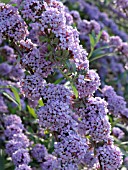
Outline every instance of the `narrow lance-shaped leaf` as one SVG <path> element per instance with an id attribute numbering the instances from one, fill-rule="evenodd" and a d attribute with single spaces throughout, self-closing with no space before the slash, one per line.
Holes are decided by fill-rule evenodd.
<path id="1" fill-rule="evenodd" d="M 71 86 L 73 91 L 76 98 L 78 98 L 78 91 L 73 83 L 71 83 Z"/>
<path id="2" fill-rule="evenodd" d="M 27 106 L 28 110 L 31 115 L 36 119 L 37 118 L 37 114 L 36 116 L 35 110 L 28 105 Z"/>
<path id="3" fill-rule="evenodd" d="M 95 45 L 95 41 L 94 37 L 90 34 L 89 35 L 91 45 L 91 49 L 93 49 Z"/>
<path id="4" fill-rule="evenodd" d="M 5 165 L 4 154 L 4 153 L 2 149 L 0 149 L 0 170 L 5 170 L 5 166 L 3 165 Z"/>
<path id="5" fill-rule="evenodd" d="M 40 100 L 38 102 L 40 106 L 44 106 L 44 103 L 42 99 L 38 99 Z"/>
<path id="6" fill-rule="evenodd" d="M 16 88 L 12 86 L 9 86 L 11 89 L 15 97 L 16 101 L 19 105 L 19 109 L 21 110 L 21 106 L 20 97 L 18 92 Z"/>
<path id="7" fill-rule="evenodd" d="M 5 92 L 3 92 L 3 95 L 9 99 L 9 100 L 13 102 L 17 105 L 19 105 L 12 96 Z"/>
<path id="8" fill-rule="evenodd" d="M 106 56 L 111 56 L 115 54 L 113 53 L 105 53 L 100 55 L 99 55 L 89 61 L 90 62 L 91 62 L 98 59 L 103 57 Z"/>
<path id="9" fill-rule="evenodd" d="M 55 85 L 60 83 L 64 78 L 62 77 L 58 79 L 54 82 Z"/>
<path id="10" fill-rule="evenodd" d="M 103 31 L 101 30 L 97 36 L 96 39 L 96 43 L 98 43 L 101 37 Z"/>

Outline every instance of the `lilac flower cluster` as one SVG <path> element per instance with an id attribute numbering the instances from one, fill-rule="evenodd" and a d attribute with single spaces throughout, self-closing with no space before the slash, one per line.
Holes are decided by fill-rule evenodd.
<path id="1" fill-rule="evenodd" d="M 88 65 L 87 54 L 85 50 L 79 45 L 79 35 L 77 30 L 72 28 L 71 26 L 66 25 L 66 20 L 64 7 L 62 3 L 57 1 L 51 1 L 51 4 L 47 4 L 45 8 L 45 10 L 42 15 L 41 24 L 42 28 L 41 26 L 42 31 L 44 31 L 50 27 L 51 31 L 55 34 L 56 37 L 58 37 L 60 42 L 59 45 L 62 49 L 67 49 L 71 51 L 72 51 L 74 57 L 74 61 L 77 67 L 78 68 L 82 68 L 86 70 L 88 70 Z"/>
<path id="2" fill-rule="evenodd" d="M 44 169 L 47 170 L 57 169 L 58 170 L 61 168 L 59 163 L 56 157 L 48 153 L 46 147 L 42 144 L 37 144 L 33 146 L 31 151 L 31 155 L 34 159 L 35 160 L 39 163 L 37 164 L 40 164 L 41 169 L 44 170 Z"/>
<path id="3" fill-rule="evenodd" d="M 76 112 L 80 117 L 80 123 L 78 124 L 79 132 L 80 134 L 85 135 L 91 135 L 92 139 L 93 140 L 97 142 L 98 141 L 100 141 L 108 139 L 110 136 L 110 125 L 107 119 L 107 115 L 106 117 L 108 111 L 107 108 L 107 103 L 102 99 L 98 97 L 94 98 L 95 97 L 90 97 L 87 101 L 85 105 L 85 107 L 76 108 Z"/>
<path id="4" fill-rule="evenodd" d="M 119 139 L 122 139 L 124 136 L 124 132 L 119 128 L 118 127 L 114 127 L 112 131 L 112 134 Z"/>
<path id="5" fill-rule="evenodd" d="M 62 169 L 65 169 L 65 167 L 68 167 L 72 165 L 72 166 L 76 166 L 77 167 L 77 165 L 82 161 L 80 160 L 84 158 L 84 157 L 88 147 L 87 148 L 86 140 L 82 138 L 75 134 L 72 134 L 64 138 L 61 142 L 57 142 L 57 144 L 55 144 L 55 149 L 54 151 L 58 158 L 58 161 L 60 161 L 62 165 Z M 75 169 L 76 169 L 76 168 L 72 168 Z"/>
<path id="6" fill-rule="evenodd" d="M 46 158 L 46 161 L 42 162 L 41 165 L 42 170 L 45 170 L 43 169 L 47 170 L 51 170 L 58 169 L 59 170 L 61 168 L 56 158 L 57 157 L 55 157 L 52 155 L 48 154 Z"/>
<path id="7" fill-rule="evenodd" d="M 26 24 L 19 14 L 18 10 L 10 5 L 6 5 L 3 3 L 1 3 L 0 6 L 0 27 L 1 37 L 6 37 L 13 40 L 18 41 L 22 40 L 23 39 L 27 36 L 28 32 L 27 30 L 27 26 Z"/>
<path id="8" fill-rule="evenodd" d="M 15 170 L 31 170 L 30 166 L 29 166 L 25 164 L 22 164 L 21 166 L 20 164 L 18 168 L 17 166 Z"/>
<path id="9" fill-rule="evenodd" d="M 89 62 L 87 59 L 87 53 L 79 43 L 79 32 L 71 26 L 67 24 L 66 11 L 64 5 L 60 2 L 53 0 L 47 3 L 38 1 L 30 0 L 28 2 L 24 0 L 21 6 L 21 14 L 25 19 L 35 21 L 39 27 L 41 35 L 39 39 L 39 43 L 35 45 L 29 40 L 24 40 L 24 36 L 23 36 L 18 47 L 24 54 L 21 60 L 22 67 L 26 69 L 29 75 L 24 77 L 21 84 L 23 93 L 29 98 L 37 101 L 42 97 L 45 105 L 39 108 L 37 113 L 40 126 L 49 130 L 52 132 L 56 141 L 54 145 L 54 154 L 57 159 L 49 159 L 42 164 L 42 169 L 53 169 L 70 170 L 68 169 L 78 170 L 78 167 L 85 155 L 88 148 L 87 141 L 84 135 L 90 135 L 91 139 L 94 143 L 105 142 L 109 140 L 110 136 L 110 125 L 107 118 L 107 103 L 102 99 L 97 97 L 97 98 L 92 97 L 94 92 L 98 89 L 100 82 L 98 74 L 94 71 L 89 69 Z M 52 71 L 54 67 L 53 65 L 63 68 L 65 64 L 61 60 L 67 61 L 67 56 L 62 56 L 57 53 L 58 51 L 69 52 L 69 61 L 74 63 L 76 66 L 76 71 L 71 76 L 84 70 L 87 74 L 82 74 L 78 75 L 78 79 L 75 83 L 78 90 L 78 99 L 77 96 L 73 102 L 71 99 L 71 93 L 61 85 L 54 86 L 56 85 L 47 84 L 44 79 Z M 30 162 L 30 158 L 25 145 L 19 149 L 19 143 L 11 142 L 15 145 L 7 144 L 11 146 L 8 147 L 15 151 L 13 152 L 8 149 L 8 154 L 12 155 L 12 159 L 14 163 L 20 170 Z M 102 166 L 110 167 L 110 163 L 115 170 L 120 166 L 121 160 L 120 152 L 114 152 L 112 143 L 108 148 L 112 154 L 111 157 L 112 160 L 118 159 L 114 162 L 115 166 L 111 163 L 109 157 L 107 162 L 105 159 L 106 157 L 100 151 L 106 146 L 105 144 L 97 149 L 97 153 Z M 6 127 L 5 134 L 11 141 L 14 135 L 22 134 L 23 126 L 19 123 L 14 123 Z M 45 148 L 36 144 L 32 151 L 33 156 L 39 162 L 43 161 L 45 156 L 39 152 L 42 148 L 45 153 Z M 95 21 L 91 21 L 91 29 L 94 29 L 98 34 L 100 28 Z M 78 105 L 78 108 L 74 107 L 76 101 L 77 102 L 83 105 Z M 41 43 L 41 39 L 46 38 L 46 43 Z M 76 120 L 74 120 L 74 114 L 72 107 L 76 113 Z M 57 38 L 54 46 L 50 44 Z M 11 17 L 13 19 L 13 12 Z M 49 69 L 53 66 L 52 70 Z M 23 25 L 25 29 L 27 27 Z"/>
<path id="10" fill-rule="evenodd" d="M 6 153 L 11 157 L 13 162 L 16 167 L 16 170 L 21 170 L 25 168 L 29 170 L 31 169 L 28 165 L 30 161 L 30 157 L 28 151 L 27 152 L 27 147 L 30 145 L 29 140 L 26 135 L 23 134 L 24 127 L 23 127 L 21 119 L 16 115 L 7 115 L 9 116 L 5 116 L 4 120 L 5 128 L 5 135 L 9 140 L 7 144 L 6 145 Z"/>
<path id="11" fill-rule="evenodd" d="M 39 109 L 37 113 L 39 120 L 39 124 L 43 127 L 48 129 L 55 133 L 57 133 L 57 137 L 59 140 L 55 146 L 54 154 L 59 159 L 57 159 L 60 165 L 61 163 L 61 168 L 72 166 L 76 166 L 77 167 L 78 162 L 77 162 L 80 156 L 78 155 L 84 155 L 87 149 L 87 145 L 85 140 L 78 136 L 75 131 L 77 127 L 77 123 L 72 117 L 73 113 L 71 109 L 69 107 L 69 102 L 71 97 L 71 93 L 65 88 L 61 85 L 57 85 L 57 86 L 51 84 L 47 84 L 44 88 L 42 92 L 42 96 L 47 102 L 47 104 Z M 68 145 L 68 149 L 66 154 L 65 156 L 65 152 L 62 149 L 66 149 L 67 147 Z M 72 153 L 72 149 L 78 152 L 74 153 Z M 69 163 L 67 159 L 71 161 Z M 64 144 L 66 144 L 65 148 Z M 70 134 L 73 133 L 73 135 Z M 64 148 L 61 147 L 63 146 Z M 61 152 L 60 151 L 61 148 Z"/>
<path id="12" fill-rule="evenodd" d="M 76 1 L 76 0 L 74 1 L 77 2 L 79 5 L 82 11 L 84 11 L 84 13 L 85 13 L 87 17 L 89 17 L 90 20 L 96 20 L 99 24 L 100 22 L 101 27 L 104 28 L 105 26 L 110 28 L 113 34 L 120 36 L 125 42 L 128 38 L 128 35 L 124 32 L 120 30 L 117 24 L 111 19 L 109 17 L 106 13 L 102 12 L 97 8 L 99 7 L 94 6 L 94 5 L 87 2 L 83 0 Z"/>
<path id="13" fill-rule="evenodd" d="M 47 99 L 48 104 L 51 100 L 56 101 L 61 101 L 65 103 L 68 103 L 68 105 L 71 101 L 71 96 L 73 95 L 70 90 L 69 90 L 62 85 L 57 84 L 59 85 L 49 84 L 51 83 L 47 84 L 43 87 L 42 86 L 41 95 L 46 102 Z"/>
<path id="14" fill-rule="evenodd" d="M 8 109 L 4 100 L 2 96 L 0 94 L 0 112 L 4 113 L 8 112 Z"/>
<path id="15" fill-rule="evenodd" d="M 25 18 L 27 20 L 32 20 L 33 22 L 40 17 L 38 16 L 41 15 L 43 7 L 41 1 L 31 0 L 25 1 L 27 0 L 22 0 L 24 1 L 20 3 L 21 8 L 22 8 L 21 12 L 23 16 L 23 18 Z"/>
<path id="16" fill-rule="evenodd" d="M 79 75 L 76 86 L 79 93 L 79 97 L 82 98 L 89 96 L 90 96 L 97 90 L 100 85 L 100 79 L 97 73 L 93 70 L 89 70 L 89 72 L 84 78 L 84 75 Z"/>
<path id="17" fill-rule="evenodd" d="M 98 159 L 95 155 L 94 157 L 94 151 L 87 150 L 87 151 L 85 155 L 83 161 L 82 159 L 82 164 L 87 165 L 88 169 L 94 169 L 95 168 L 96 169 L 99 165 Z"/>
<path id="18" fill-rule="evenodd" d="M 25 53 L 24 54 L 22 57 L 22 66 L 24 66 L 26 68 L 31 68 L 31 70 L 40 75 L 43 77 L 46 77 L 54 70 L 52 69 L 54 65 L 52 62 L 48 61 L 45 59 L 45 55 L 47 52 L 47 45 L 46 43 L 42 44 L 41 43 L 39 50 L 29 39 L 25 42 L 26 41 L 21 41 L 20 43 L 22 48 L 29 50 L 29 52 Z"/>
<path id="19" fill-rule="evenodd" d="M 13 48 L 12 48 L 7 45 L 3 45 L 5 46 L 0 47 L 0 55 L 3 56 L 3 61 L 4 62 L 0 63 L 0 75 L 1 77 L 5 77 L 12 80 L 12 81 L 16 81 L 20 79 L 23 75 L 23 71 L 20 66 L 21 65 L 17 64 L 15 66 L 16 61 L 16 57 L 17 57 L 14 53 L 14 52 Z"/>
<path id="20" fill-rule="evenodd" d="M 122 39 L 118 36 L 114 36 L 110 37 L 108 33 L 105 31 L 103 31 L 101 35 L 100 40 L 96 47 L 97 48 L 101 48 L 99 47 L 110 45 L 110 48 L 105 50 L 107 54 L 108 53 L 115 53 L 112 57 L 106 56 L 105 57 L 105 58 L 100 59 L 99 62 L 104 64 L 102 64 L 93 66 L 96 63 L 93 63 L 92 67 L 98 67 L 98 72 L 103 81 L 104 81 L 105 78 L 114 79 L 118 79 L 116 78 L 120 75 L 118 74 L 125 74 L 125 68 L 127 68 L 128 58 L 127 60 L 128 49 L 128 45 L 127 43 L 122 41 Z M 100 31 L 102 27 L 100 26 L 99 22 L 97 22 L 93 20 L 89 21 L 84 19 L 83 21 L 79 16 L 79 20 L 75 21 L 80 32 L 80 39 L 83 41 L 85 41 L 85 45 L 87 50 L 90 51 L 90 40 L 89 35 L 92 31 L 96 33 L 94 34 L 98 34 Z M 119 95 L 123 95 L 123 91 L 121 90 L 123 85 L 121 81 L 119 79 L 116 85 L 117 91 Z M 113 77 L 108 77 L 110 75 Z M 105 64 L 103 63 L 107 63 Z M 74 11 L 73 12 L 74 14 Z"/>
<path id="21" fill-rule="evenodd" d="M 105 86 L 102 90 L 103 96 L 108 103 L 108 108 L 110 113 L 116 116 L 123 115 L 127 117 L 128 117 L 128 115 L 126 113 L 126 108 L 127 110 L 126 106 L 126 102 L 125 102 L 123 97 L 117 95 L 113 88 L 110 86 Z"/>
<path id="22" fill-rule="evenodd" d="M 54 132 L 54 131 L 59 133 L 60 137 L 58 136 L 60 138 L 67 133 L 74 129 L 75 130 L 77 125 L 76 121 L 73 120 L 71 116 L 73 115 L 72 110 L 70 109 L 68 104 L 58 100 L 59 101 L 55 100 L 56 101 L 52 100 L 54 101 L 49 101 L 46 105 L 40 108 L 37 114 L 39 119 L 39 123 L 42 127 L 47 128 Z"/>
<path id="23" fill-rule="evenodd" d="M 99 158 L 101 164 L 101 168 L 103 169 L 110 170 L 117 170 L 120 165 L 121 165 L 122 161 L 122 155 L 118 147 L 117 147 L 112 144 L 113 145 L 104 144 L 104 145 L 98 148 L 97 151 L 97 155 Z"/>
<path id="24" fill-rule="evenodd" d="M 101 28 L 100 27 L 99 23 L 94 20 L 91 20 L 90 22 L 84 19 L 84 20 L 79 21 L 78 24 L 78 29 L 79 29 L 81 33 L 86 34 L 88 34 L 92 32 L 93 30 L 97 35 L 99 33 Z"/>
<path id="25" fill-rule="evenodd" d="M 40 95 L 42 87 L 45 85 L 45 81 L 46 80 L 42 79 L 42 77 L 35 73 L 36 74 L 26 76 L 26 78 L 24 78 L 21 82 L 23 94 L 24 92 L 26 96 L 32 100 L 34 99 L 39 100 L 40 96 L 41 98 L 41 93 Z"/>
<path id="26" fill-rule="evenodd" d="M 127 11 L 128 5 L 128 0 L 116 0 L 116 3 L 117 7 L 124 9 L 126 9 Z"/>
<path id="27" fill-rule="evenodd" d="M 31 153 L 33 157 L 34 158 L 39 162 L 44 162 L 44 160 L 47 154 L 48 154 L 46 149 L 44 145 L 38 144 L 36 144 L 32 149 Z"/>

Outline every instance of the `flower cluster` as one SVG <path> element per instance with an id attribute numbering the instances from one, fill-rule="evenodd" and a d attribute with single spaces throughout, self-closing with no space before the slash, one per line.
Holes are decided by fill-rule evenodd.
<path id="1" fill-rule="evenodd" d="M 41 126 L 49 129 L 53 131 L 60 132 L 58 133 L 64 134 L 71 130 L 76 128 L 77 124 L 72 118 L 73 113 L 72 112 L 67 103 L 63 103 L 62 101 L 56 100 L 52 100 L 54 101 L 49 101 L 46 105 L 40 108 L 37 114 L 38 114 L 39 122 Z"/>
<path id="2" fill-rule="evenodd" d="M 69 90 L 62 85 L 58 85 L 50 84 L 51 83 L 47 84 L 43 87 L 42 86 L 41 96 L 43 97 L 44 101 L 50 102 L 51 100 L 58 101 L 56 100 L 61 101 L 68 104 L 71 102 L 71 98 L 72 94 L 70 91 L 71 90 Z"/>
<path id="3" fill-rule="evenodd" d="M 84 75 L 79 75 L 76 86 L 79 93 L 79 97 L 82 98 L 89 96 L 90 96 L 97 90 L 100 85 L 100 79 L 97 73 L 93 70 L 89 70 L 89 72 L 84 78 Z"/>
<path id="4" fill-rule="evenodd" d="M 85 135 L 91 135 L 92 139 L 92 140 L 96 141 L 100 141 L 108 139 L 110 135 L 110 125 L 107 119 L 107 115 L 106 117 L 108 111 L 107 108 L 107 103 L 102 99 L 98 97 L 94 98 L 95 97 L 90 97 L 87 101 L 85 105 L 85 107 L 82 107 L 76 108 L 76 113 L 79 115 L 80 119 L 80 123 L 78 124 L 79 132 L 80 134 Z"/>
<path id="5" fill-rule="evenodd" d="M 97 155 L 99 158 L 101 165 L 102 169 L 110 170 L 114 170 L 118 169 L 118 168 L 122 163 L 122 155 L 118 147 L 114 146 L 113 144 L 111 145 L 104 144 L 104 145 L 98 148 L 97 151 Z"/>
<path id="6" fill-rule="evenodd" d="M 102 28 L 107 27 L 109 27 L 111 29 L 112 33 L 119 36 L 125 41 L 128 39 L 128 35 L 123 31 L 120 30 L 118 26 L 114 21 L 113 19 L 110 19 L 108 15 L 106 14 L 108 13 L 101 12 L 98 7 L 83 0 L 79 0 L 79 1 L 74 0 L 75 3 L 76 1 L 79 5 L 81 9 L 87 16 L 87 18 L 88 16 L 90 20 L 95 20 L 100 24 Z M 124 0 L 122 1 L 126 1 L 128 0 Z M 69 0 L 71 1 L 73 0 Z"/>
<path id="7" fill-rule="evenodd" d="M 97 73 L 93 70 L 89 70 L 89 62 L 87 58 L 88 54 L 79 43 L 79 34 L 76 28 L 73 28 L 69 23 L 72 17 L 79 23 L 78 28 L 88 34 L 94 30 L 97 35 L 100 31 L 101 27 L 96 21 L 81 21 L 79 15 L 73 11 L 66 16 L 66 9 L 61 2 L 55 0 L 40 2 L 42 1 L 28 0 L 30 1 L 25 0 L 20 3 L 20 16 L 17 8 L 14 8 L 9 5 L 1 4 L 0 8 L 2 18 L 5 18 L 1 22 L 5 28 L 4 32 L 2 32 L 3 37 L 16 41 L 15 45 L 15 49 L 21 56 L 21 65 L 25 70 L 27 75 L 24 76 L 21 81 L 22 93 L 28 98 L 35 102 L 42 98 L 45 106 L 38 107 L 37 113 L 39 125 L 43 128 L 50 131 L 54 136 L 54 150 L 53 154 L 55 157 L 50 156 L 43 145 L 38 144 L 33 147 L 31 153 L 34 159 L 41 164 L 41 169 L 49 169 L 68 170 L 70 169 L 77 170 L 82 161 L 85 157 L 88 147 L 88 141 L 90 145 L 94 144 L 93 147 L 97 148 L 96 153 L 100 163 L 101 168 L 111 170 L 112 167 L 115 170 L 120 167 L 122 157 L 120 151 L 114 146 L 112 142 L 107 142 L 111 139 L 110 132 L 111 127 L 107 118 L 107 103 L 99 97 L 92 97 L 100 85 L 100 79 Z M 24 128 L 20 119 L 17 116 L 11 115 L 5 119 L 5 134 L 9 141 L 6 146 L 6 150 L 9 155 L 16 166 L 16 170 L 30 169 L 29 165 L 30 159 L 27 149 L 29 142 L 23 132 Z M 73 96 L 69 89 L 65 88 L 64 85 L 58 85 L 47 83 L 48 75 L 55 71 L 57 68 L 69 82 L 73 89 L 78 95 Z M 36 45 L 33 43 L 34 39 L 25 39 L 27 34 L 28 34 L 27 27 L 22 17 L 25 19 L 30 26 L 30 33 L 29 38 L 31 38 L 35 30 Z M 107 33 L 103 32 L 102 37 L 105 41 L 108 39 Z M 127 52 L 127 48 L 122 47 L 120 44 L 123 54 Z M 98 16 L 97 20 L 102 17 L 99 11 Z M 125 102 L 121 100 L 121 104 L 125 107 Z M 95 165 L 95 161 L 91 161 L 91 166 Z M 89 140 L 86 140 L 85 135 L 89 135 Z M 13 22 L 13 25 L 7 25 Z M 117 28 L 117 34 L 120 32 Z M 9 71 L 10 67 L 5 71 Z M 100 146 L 102 142 L 104 146 Z M 86 2 L 84 5 L 86 9 Z M 15 31 L 16 36 L 13 35 Z M 111 37 L 111 44 L 113 40 Z"/>
<path id="8" fill-rule="evenodd" d="M 57 142 L 57 144 L 55 144 L 55 149 L 54 151 L 58 158 L 58 161 L 60 161 L 62 165 L 62 169 L 65 169 L 65 167 L 68 167 L 72 165 L 72 166 L 76 166 L 77 168 L 77 165 L 82 161 L 80 160 L 84 158 L 84 157 L 88 147 L 87 146 L 86 141 L 85 139 L 81 139 L 78 135 L 74 134 L 72 134 L 64 138 L 61 142 Z M 74 167 L 73 169 L 75 169 Z"/>
<path id="9" fill-rule="evenodd" d="M 26 96 L 32 100 L 34 99 L 39 100 L 39 99 L 41 96 L 40 92 L 45 83 L 45 81 L 46 80 L 42 79 L 42 77 L 37 74 L 35 74 L 31 75 L 25 76 L 27 77 L 23 79 L 21 83 L 22 87 L 23 94 L 24 92 Z"/>
<path id="10" fill-rule="evenodd" d="M 99 165 L 98 158 L 95 156 L 94 155 L 93 151 L 90 151 L 88 149 L 85 155 L 83 161 L 82 159 L 82 164 L 86 164 L 88 168 L 93 169 L 95 168 L 95 170 L 98 166 Z"/>
<path id="11" fill-rule="evenodd" d="M 118 127 L 114 127 L 112 131 L 112 134 L 119 139 L 122 139 L 124 136 L 124 132 L 119 128 Z"/>
<path id="12" fill-rule="evenodd" d="M 19 14 L 18 10 L 10 5 L 6 5 L 3 3 L 1 3 L 0 6 L 0 27 L 1 37 L 5 37 L 15 41 L 19 41 L 23 39 L 27 36 L 28 32 L 26 23 L 24 21 Z"/>
<path id="13" fill-rule="evenodd" d="M 34 158 L 39 162 L 44 162 L 44 160 L 47 154 L 48 154 L 46 149 L 44 145 L 38 144 L 36 144 L 32 149 L 31 153 L 33 157 Z"/>
<path id="14" fill-rule="evenodd" d="M 27 170 L 31 169 L 28 165 L 30 161 L 30 157 L 28 151 L 27 152 L 27 147 L 30 145 L 29 140 L 26 135 L 23 134 L 24 127 L 23 127 L 22 123 L 21 118 L 15 115 L 8 115 L 10 116 L 5 116 L 4 122 L 5 126 L 5 135 L 9 140 L 7 144 L 6 145 L 6 153 L 11 157 L 13 162 L 16 167 L 16 170 L 22 170 L 24 168 L 29 169 Z"/>
<path id="15" fill-rule="evenodd" d="M 108 108 L 110 113 L 116 116 L 118 116 L 122 114 L 123 115 L 125 115 L 126 103 L 127 102 L 125 102 L 123 97 L 117 95 L 113 88 L 110 86 L 105 86 L 102 90 L 103 96 L 108 103 Z M 127 118 L 127 115 L 126 116 Z"/>

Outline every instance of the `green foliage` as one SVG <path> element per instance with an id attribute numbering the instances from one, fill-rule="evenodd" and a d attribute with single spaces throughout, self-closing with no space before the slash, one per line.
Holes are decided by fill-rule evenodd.
<path id="1" fill-rule="evenodd" d="M 36 120 L 37 116 L 34 109 L 28 105 L 27 104 L 27 108 L 31 116 L 35 118 Z"/>

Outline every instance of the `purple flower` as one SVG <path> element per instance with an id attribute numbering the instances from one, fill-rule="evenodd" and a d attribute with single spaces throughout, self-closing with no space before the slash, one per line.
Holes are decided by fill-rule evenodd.
<path id="1" fill-rule="evenodd" d="M 28 151 L 25 149 L 21 149 L 17 150 L 14 154 L 13 152 L 12 159 L 13 163 L 17 166 L 23 164 L 28 164 L 30 161 L 30 157 Z"/>
<path id="2" fill-rule="evenodd" d="M 110 127 L 111 127 L 108 121 L 107 116 L 106 116 L 108 111 L 107 108 L 107 103 L 102 99 L 98 97 L 95 98 L 91 97 L 90 99 L 89 97 L 86 103 L 85 107 L 76 108 L 76 113 L 80 116 L 80 120 L 78 125 L 79 133 L 82 135 L 90 135 L 94 141 L 101 141 L 107 139 L 110 135 Z"/>
<path id="3" fill-rule="evenodd" d="M 10 139 L 12 139 L 14 134 L 17 134 L 22 133 L 23 129 L 24 128 L 22 128 L 17 125 L 13 124 L 11 125 L 6 127 L 6 130 L 4 132 L 5 136 L 9 138 Z"/>
<path id="4" fill-rule="evenodd" d="M 82 160 L 82 164 L 86 165 L 87 167 L 91 169 L 92 167 L 92 169 L 97 167 L 98 163 L 99 165 L 98 158 L 96 156 L 95 157 L 93 152 L 95 151 L 89 151 L 88 149 L 83 159 Z"/>
<path id="5" fill-rule="evenodd" d="M 110 39 L 110 45 L 112 45 L 116 46 L 116 48 L 122 45 L 122 39 L 118 36 L 111 36 Z"/>
<path id="6" fill-rule="evenodd" d="M 34 75 L 30 75 L 26 76 L 26 78 L 22 80 L 21 84 L 22 86 L 22 88 L 23 94 L 24 92 L 26 96 L 32 100 L 39 100 L 39 99 L 41 96 L 41 91 L 43 87 L 45 84 L 45 80 L 43 80 L 41 76 L 37 74 L 32 74 Z"/>
<path id="7" fill-rule="evenodd" d="M 10 39 L 14 39 L 16 41 L 20 41 L 20 40 L 25 38 L 27 36 L 28 32 L 26 23 L 24 21 L 19 14 L 19 13 L 17 9 L 18 8 L 12 7 L 13 6 L 7 4 L 6 6 L 4 3 L 1 3 L 0 6 L 0 31 L 2 35 L 8 38 L 9 37 Z"/>
<path id="8" fill-rule="evenodd" d="M 6 76 L 11 72 L 12 68 L 12 66 L 5 62 L 1 64 L 0 65 L 0 72 L 1 76 Z"/>
<path id="9" fill-rule="evenodd" d="M 43 162 L 45 158 L 48 153 L 47 154 L 47 150 L 44 145 L 38 144 L 36 144 L 32 149 L 31 153 L 32 153 L 33 158 L 34 158 L 39 162 Z"/>
<path id="10" fill-rule="evenodd" d="M 116 116 L 118 116 L 118 115 L 123 113 L 125 108 L 126 108 L 126 102 L 125 102 L 123 97 L 117 95 L 113 88 L 114 87 L 109 86 L 105 86 L 102 90 L 103 95 L 105 99 L 108 103 L 108 109 L 110 112 L 112 114 Z"/>
<path id="11" fill-rule="evenodd" d="M 112 134 L 119 139 L 123 138 L 124 137 L 124 133 L 120 128 L 116 127 L 115 126 L 112 130 Z"/>
<path id="12" fill-rule="evenodd" d="M 112 170 L 116 170 L 121 166 L 122 162 L 122 156 L 121 152 L 118 147 L 117 147 L 113 145 L 108 145 L 104 144 L 104 145 L 98 148 L 97 151 L 97 155 L 99 158 L 100 164 L 101 162 L 102 169 Z"/>
<path id="13" fill-rule="evenodd" d="M 13 153 L 19 149 L 25 146 L 22 145 L 24 144 L 19 141 L 16 141 L 13 139 L 9 141 L 8 142 L 6 145 L 6 153 L 10 156 L 12 156 Z"/>
<path id="14" fill-rule="evenodd" d="M 46 159 L 46 161 L 44 161 L 41 165 L 42 170 L 47 170 L 60 169 L 60 167 L 59 163 L 55 157 L 49 154 Z"/>
<path id="15" fill-rule="evenodd" d="M 46 99 L 48 103 L 49 101 L 53 100 L 59 100 L 65 103 L 69 103 L 71 101 L 71 97 L 72 93 L 62 85 L 47 84 L 42 88 L 41 95 L 45 101 Z"/>
<path id="16" fill-rule="evenodd" d="M 16 115 L 7 115 L 9 116 L 5 116 L 4 121 L 5 126 L 9 126 L 15 124 L 13 125 L 21 126 L 22 125 L 22 121 L 20 117 Z"/>
<path id="17" fill-rule="evenodd" d="M 80 163 L 81 159 L 83 159 L 88 147 L 86 143 L 86 139 L 82 138 L 76 134 L 70 134 L 70 135 L 66 137 L 61 141 L 56 143 L 54 147 L 55 147 L 55 148 L 54 152 L 57 157 L 58 157 L 58 161 L 60 161 L 62 165 L 62 167 L 65 166 L 65 168 L 69 164 L 71 163 L 76 164 Z"/>
<path id="18" fill-rule="evenodd" d="M 22 134 L 24 133 L 18 133 L 20 134 L 15 134 L 13 135 L 13 139 L 14 141 L 21 142 L 23 146 L 23 148 L 27 148 L 30 144 L 29 140 L 26 135 Z"/>
<path id="19" fill-rule="evenodd" d="M 90 96 L 97 90 L 100 85 L 100 79 L 97 73 L 93 70 L 89 70 L 89 72 L 86 76 L 82 75 L 79 75 L 76 86 L 79 93 L 79 97 L 82 98 L 87 97 L 85 96 Z"/>
<path id="20" fill-rule="evenodd" d="M 56 101 L 52 100 L 54 101 L 49 101 L 46 105 L 40 108 L 37 113 L 39 121 L 39 123 L 42 127 L 50 129 L 52 131 L 56 131 L 60 133 L 66 133 L 66 131 L 68 131 L 72 129 L 76 129 L 77 124 L 73 119 L 71 116 L 73 115 L 73 113 L 69 107 L 70 106 L 66 103 L 62 103 L 64 102 L 58 100 Z"/>
<path id="21" fill-rule="evenodd" d="M 4 113 L 8 112 L 8 109 L 6 105 L 2 96 L 0 96 L 0 112 Z"/>
<path id="22" fill-rule="evenodd" d="M 14 169 L 16 170 L 33 170 L 30 168 L 31 167 L 25 164 L 21 164 L 23 165 L 19 165 L 19 166 Z"/>
<path id="23" fill-rule="evenodd" d="M 41 1 L 35 0 L 24 0 L 23 3 L 20 4 L 20 5 L 22 8 L 21 12 L 24 19 L 25 18 L 27 20 L 32 20 L 33 22 L 37 19 L 38 19 L 42 12 L 43 7 Z"/>

